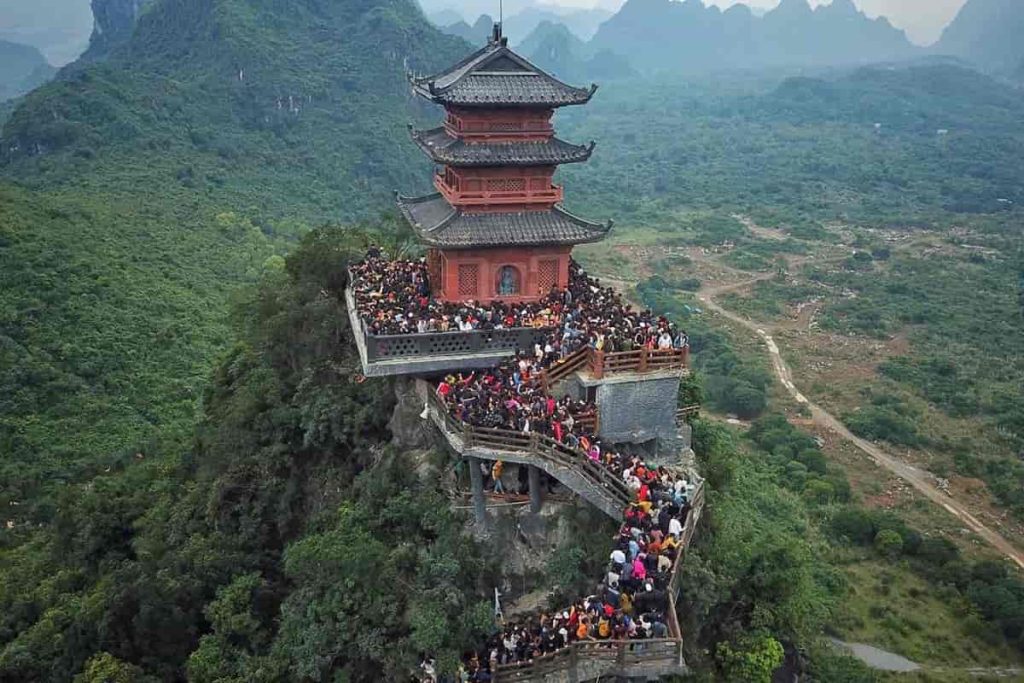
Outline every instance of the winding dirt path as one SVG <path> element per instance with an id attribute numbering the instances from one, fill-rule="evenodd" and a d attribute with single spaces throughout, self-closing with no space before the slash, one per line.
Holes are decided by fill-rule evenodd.
<path id="1" fill-rule="evenodd" d="M 874 444 L 851 433 L 840 420 L 802 394 L 794 384 L 791 371 L 781 356 L 778 346 L 770 333 L 757 324 L 722 307 L 713 300 L 714 295 L 743 288 L 772 276 L 768 275 L 707 290 L 697 295 L 698 300 L 708 309 L 753 332 L 760 337 L 767 347 L 774 371 L 779 380 L 795 400 L 808 408 L 815 423 L 829 429 L 864 452 L 879 466 L 888 470 L 906 481 L 931 501 L 939 505 L 1017 565 L 1024 570 L 1024 555 L 1001 535 L 985 526 L 963 505 L 931 483 L 931 475 L 890 455 Z"/>

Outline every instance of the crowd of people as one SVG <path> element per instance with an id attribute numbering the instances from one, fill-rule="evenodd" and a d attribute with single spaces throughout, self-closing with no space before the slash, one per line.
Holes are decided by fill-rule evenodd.
<path id="1" fill-rule="evenodd" d="M 350 268 L 357 309 L 369 334 L 383 335 L 523 327 L 552 328 L 546 340 L 494 368 L 445 376 L 435 390 L 452 417 L 468 425 L 544 434 L 613 472 L 634 493 L 614 542 L 604 574 L 594 593 L 559 611 L 508 621 L 491 637 L 483 651 L 467 654 L 457 677 L 461 681 L 490 681 L 497 666 L 528 662 L 577 642 L 669 637 L 669 580 L 682 543 L 685 523 L 696 484 L 670 469 L 649 467 L 642 459 L 605 444 L 584 426 L 595 406 L 567 396 L 555 399 L 539 379 L 541 372 L 585 346 L 609 352 L 646 348 L 667 350 L 687 347 L 687 335 L 664 317 L 632 308 L 618 293 L 588 276 L 575 261 L 570 264 L 569 286 L 530 304 L 440 302 L 431 297 L 426 265 L 423 261 L 392 261 L 374 247 L 363 261 Z M 421 667 L 425 680 L 438 680 L 432 663 L 426 658 Z M 498 462 L 490 470 L 499 490 L 502 470 Z"/>
<path id="2" fill-rule="evenodd" d="M 620 472 L 623 479 L 637 484 L 637 500 L 626 509 L 624 519 L 615 539 L 604 574 L 594 593 L 576 601 L 566 609 L 507 621 L 488 641 L 484 650 L 467 654 L 459 673 L 460 681 L 490 681 L 499 665 L 523 664 L 581 641 L 610 641 L 634 639 L 669 638 L 669 585 L 675 562 L 681 551 L 686 518 L 695 489 L 694 483 L 663 468 L 648 469 L 638 457 L 626 458 L 626 467 Z"/>
<path id="3" fill-rule="evenodd" d="M 357 310 L 368 334 L 377 336 L 435 332 L 448 332 L 532 327 L 555 329 L 543 348 L 550 360 L 567 356 L 586 345 L 608 352 L 627 351 L 639 348 L 660 349 L 682 349 L 688 345 L 687 334 L 662 316 L 654 316 L 650 310 L 637 310 L 610 287 L 602 287 L 598 280 L 587 275 L 577 262 L 571 260 L 568 285 L 565 289 L 553 289 L 538 301 L 526 303 L 490 302 L 445 302 L 432 298 L 425 260 L 391 260 L 374 246 L 363 260 L 351 266 L 352 286 Z"/>

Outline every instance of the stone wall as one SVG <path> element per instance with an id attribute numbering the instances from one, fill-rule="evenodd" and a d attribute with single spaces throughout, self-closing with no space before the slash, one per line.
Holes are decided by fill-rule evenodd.
<path id="1" fill-rule="evenodd" d="M 679 380 L 678 375 L 644 375 L 631 373 L 623 375 L 613 375 L 600 380 L 582 380 L 578 374 L 565 382 L 565 390 L 577 398 L 585 398 L 591 388 L 600 413 L 600 426 L 599 433 L 602 439 L 614 443 L 644 443 L 659 439 L 677 439 L 675 413 L 677 408 Z"/>

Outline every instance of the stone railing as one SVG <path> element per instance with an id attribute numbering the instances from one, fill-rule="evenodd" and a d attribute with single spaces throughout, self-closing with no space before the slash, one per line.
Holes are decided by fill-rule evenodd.
<path id="1" fill-rule="evenodd" d="M 674 673 L 680 673 L 682 668 L 682 641 L 677 639 L 645 639 L 633 640 L 577 641 L 562 649 L 539 656 L 527 662 L 499 666 L 493 677 L 494 683 L 533 683 L 543 681 L 584 681 L 621 676 L 652 677 Z"/>
<path id="2" fill-rule="evenodd" d="M 519 328 L 428 333 L 417 333 L 397 335 L 374 335 L 364 332 L 368 362 L 420 356 L 469 355 L 483 352 L 529 350 L 537 343 L 544 344 L 554 328 Z"/>

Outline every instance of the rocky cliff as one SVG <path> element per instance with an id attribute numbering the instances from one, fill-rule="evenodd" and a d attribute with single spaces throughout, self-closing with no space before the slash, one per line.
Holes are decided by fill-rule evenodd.
<path id="1" fill-rule="evenodd" d="M 115 49 L 129 40 L 142 13 L 152 4 L 152 0 L 90 0 L 94 18 L 94 26 L 89 46 L 83 57 L 88 60 L 103 59 Z"/>

